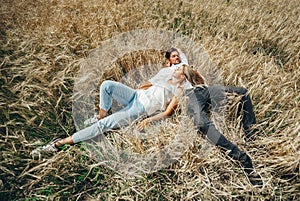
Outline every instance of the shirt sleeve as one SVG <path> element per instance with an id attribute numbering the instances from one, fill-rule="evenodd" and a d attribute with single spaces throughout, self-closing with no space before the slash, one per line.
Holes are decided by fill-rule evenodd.
<path id="1" fill-rule="evenodd" d="M 180 56 L 181 64 L 184 64 L 189 65 L 188 62 L 188 60 L 186 56 L 183 52 L 180 52 Z"/>
<path id="2" fill-rule="evenodd" d="M 171 78 L 174 70 L 173 69 L 169 67 L 164 67 L 166 68 L 163 68 L 154 76 L 148 80 L 150 83 L 155 84 L 163 82 L 165 82 Z"/>

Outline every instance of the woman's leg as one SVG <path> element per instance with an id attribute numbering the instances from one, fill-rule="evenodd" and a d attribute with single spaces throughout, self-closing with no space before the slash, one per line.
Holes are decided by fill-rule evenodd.
<path id="1" fill-rule="evenodd" d="M 205 101 L 205 99 L 198 99 L 199 103 L 193 103 L 193 102 L 189 104 L 190 112 L 192 107 L 193 114 L 189 114 L 194 118 L 194 123 L 198 130 L 202 133 L 208 138 L 210 142 L 219 147 L 223 150 L 228 151 L 229 151 L 229 156 L 235 160 L 239 161 L 243 167 L 246 173 L 249 174 L 253 171 L 253 167 L 251 159 L 246 153 L 239 150 L 237 146 L 233 144 L 229 141 L 226 138 L 215 126 L 213 122 L 208 118 L 207 113 L 201 105 L 203 105 L 203 101 Z M 201 95 L 204 93 L 200 94 Z"/>
<path id="2" fill-rule="evenodd" d="M 113 99 L 117 101 L 119 103 L 124 106 L 127 106 L 130 102 L 134 96 L 135 90 L 125 85 L 118 82 L 107 80 L 101 84 L 100 89 L 100 99 L 99 110 L 98 119 L 101 119 L 107 116 L 108 110 L 111 108 Z"/>
<path id="3" fill-rule="evenodd" d="M 140 116 L 146 113 L 144 108 L 143 106 L 138 100 L 137 94 L 135 93 L 132 100 L 128 104 L 126 107 L 119 111 L 115 113 L 100 120 L 94 124 L 86 128 L 79 131 L 72 135 L 71 140 L 69 138 L 63 139 L 65 141 L 59 141 L 56 145 L 61 145 L 65 142 L 68 144 L 76 143 L 87 140 L 91 139 L 99 135 L 104 133 L 109 130 L 129 125 L 129 124 L 135 120 Z"/>
<path id="4" fill-rule="evenodd" d="M 188 105 L 188 114 L 194 118 L 194 123 L 198 130 L 206 136 L 209 140 L 211 142 L 226 152 L 233 159 L 239 162 L 243 168 L 246 174 L 250 181 L 254 185 L 262 185 L 262 181 L 261 177 L 257 174 L 255 174 L 251 158 L 250 159 L 249 155 L 242 151 L 235 145 L 228 140 L 226 138 L 215 126 L 213 122 L 208 118 L 206 108 L 205 106 L 207 101 L 209 101 L 209 93 L 208 95 L 209 90 L 197 90 L 189 99 L 190 101 Z M 220 88 L 216 90 L 221 90 Z"/>
<path id="5" fill-rule="evenodd" d="M 199 127 L 198 126 L 199 131 L 203 132 L 204 130 L 206 136 L 209 140 L 211 142 L 225 152 L 230 157 L 235 160 L 239 162 L 247 176 L 251 184 L 257 186 L 262 186 L 263 182 L 261 176 L 255 172 L 250 156 L 246 153 L 238 148 L 237 145 L 236 145 L 231 142 L 221 133 L 216 128 L 214 124 L 206 119 L 207 118 L 203 118 L 202 125 L 198 125 Z"/>
<path id="6" fill-rule="evenodd" d="M 194 120 L 194 124 L 200 132 L 206 136 L 214 145 L 216 145 L 219 139 L 222 134 L 218 131 L 213 123 L 209 118 L 207 114 L 209 109 L 208 107 L 210 104 L 210 91 L 212 91 L 208 88 L 196 88 L 193 93 L 189 95 L 188 113 Z"/>
<path id="7" fill-rule="evenodd" d="M 249 155 L 238 148 L 237 145 L 236 145 L 232 143 L 228 140 L 221 134 L 219 137 L 219 139 L 216 144 L 219 147 L 233 159 L 239 162 L 247 176 L 251 184 L 255 186 L 261 186 L 264 184 L 260 175 L 256 173 L 255 169 L 254 169 L 252 161 Z"/>

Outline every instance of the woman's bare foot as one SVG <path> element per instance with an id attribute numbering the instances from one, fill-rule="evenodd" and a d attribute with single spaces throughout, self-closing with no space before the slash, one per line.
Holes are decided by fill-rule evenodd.
<path id="1" fill-rule="evenodd" d="M 98 121 L 99 120 L 104 118 L 108 115 L 108 111 L 105 110 L 100 108 L 99 110 L 99 114 L 97 116 Z"/>

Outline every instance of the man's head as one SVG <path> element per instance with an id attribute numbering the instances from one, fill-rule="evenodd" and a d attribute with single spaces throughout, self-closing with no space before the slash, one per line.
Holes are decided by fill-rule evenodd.
<path id="1" fill-rule="evenodd" d="M 174 64 L 179 64 L 181 62 L 179 52 L 178 50 L 174 48 L 170 48 L 170 49 L 166 51 L 165 57 L 167 60 L 167 64 L 168 62 L 170 66 Z"/>

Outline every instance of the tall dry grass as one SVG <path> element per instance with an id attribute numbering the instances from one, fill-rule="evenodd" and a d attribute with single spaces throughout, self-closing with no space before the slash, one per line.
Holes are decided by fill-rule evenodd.
<path id="1" fill-rule="evenodd" d="M 172 2 L 168 1 L 121 1 L 71 0 L 23 1 L 1 1 L 0 24 L 0 81 L 1 85 L 0 98 L 0 151 L 0 200 L 44 200 L 48 199 L 75 200 L 226 200 L 296 200 L 300 198 L 299 165 L 300 160 L 299 141 L 300 117 L 299 112 L 300 92 L 299 49 L 300 15 L 299 11 L 300 3 L 296 0 L 286 1 L 247 1 L 215 0 L 210 2 L 197 0 Z M 71 135 L 75 130 L 72 114 L 72 96 L 74 80 L 82 62 L 101 42 L 121 33 L 141 28 L 151 28 L 176 31 L 202 44 L 209 53 L 211 59 L 222 74 L 224 84 L 242 86 L 248 89 L 252 97 L 260 131 L 256 140 L 251 143 L 245 143 L 241 140 L 242 134 L 235 122 L 228 122 L 228 127 L 222 129 L 225 135 L 253 158 L 254 165 L 265 181 L 263 188 L 255 188 L 250 185 L 239 166 L 215 147 L 205 151 L 208 145 L 202 137 L 197 137 L 194 143 L 177 162 L 157 172 L 144 175 L 135 179 L 127 179 L 93 160 L 83 149 L 81 145 L 69 147 L 55 156 L 41 160 L 33 160 L 29 154 L 37 145 L 47 142 L 55 137 Z M 117 65 L 130 68 L 131 62 L 120 61 Z"/>

